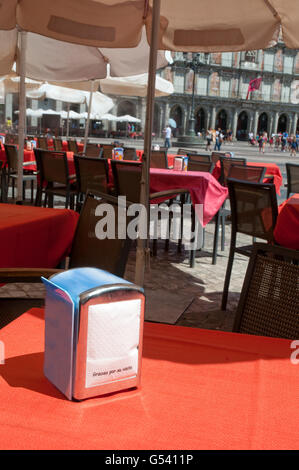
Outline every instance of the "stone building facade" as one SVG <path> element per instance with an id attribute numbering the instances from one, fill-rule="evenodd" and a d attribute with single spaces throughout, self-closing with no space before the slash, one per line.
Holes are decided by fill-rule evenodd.
<path id="1" fill-rule="evenodd" d="M 195 133 L 210 128 L 214 129 L 219 127 L 225 130 L 232 130 L 234 136 L 241 140 L 247 138 L 249 132 L 257 133 L 265 131 L 269 134 L 287 131 L 291 134 L 299 131 L 299 112 L 298 105 L 292 102 L 293 90 L 299 77 L 299 51 L 287 49 L 281 41 L 274 47 L 264 50 L 233 53 L 214 53 L 206 55 L 200 54 L 201 59 L 207 59 L 205 64 L 200 66 L 195 75 L 195 103 L 194 107 Z M 188 68 L 185 55 L 180 53 L 173 53 L 173 61 L 172 65 L 158 72 L 162 77 L 171 81 L 174 85 L 175 93 L 169 97 L 156 98 L 154 116 L 154 131 L 157 136 L 161 136 L 163 129 L 169 118 L 174 119 L 177 124 L 176 135 L 185 135 L 188 130 L 188 123 L 190 116 L 193 79 L 193 71 Z M 145 120 L 145 100 L 140 98 L 124 98 L 117 98 L 114 111 L 117 115 L 120 106 L 123 113 L 128 105 L 129 113 L 141 119 L 143 129 Z M 262 79 L 260 89 L 252 92 L 247 100 L 247 93 L 250 80 L 258 77 Z M 186 58 L 189 62 L 194 55 L 189 53 Z"/>
<path id="2" fill-rule="evenodd" d="M 195 95 L 194 104 L 195 132 L 209 129 L 221 128 L 225 130 L 232 130 L 234 136 L 240 139 L 246 139 L 249 132 L 258 133 L 266 130 L 269 134 L 286 131 L 290 134 L 299 132 L 299 110 L 293 99 L 293 90 L 299 77 L 299 51 L 286 48 L 280 41 L 276 46 L 265 50 L 230 53 L 199 54 L 199 59 L 207 61 L 195 72 Z M 159 71 L 159 75 L 173 83 L 175 91 L 171 96 L 157 98 L 155 101 L 153 130 L 156 136 L 162 136 L 164 128 L 170 117 L 177 123 L 176 136 L 185 135 L 188 131 L 191 107 L 194 72 L 186 65 L 196 54 L 176 52 L 173 56 L 173 64 Z M 146 99 L 137 97 L 117 97 L 110 95 L 116 106 L 109 112 L 118 116 L 126 114 L 134 116 L 141 120 L 141 125 L 136 126 L 137 130 L 144 130 L 146 109 Z M 18 109 L 17 96 L 7 95 L 2 112 L 5 117 L 14 115 L 14 110 Z M 33 100 L 27 100 L 27 107 L 37 108 L 44 107 L 60 110 L 66 105 L 60 102 L 44 103 Z M 252 92 L 247 100 L 247 93 L 250 80 L 258 77 L 262 79 L 260 89 Z M 126 127 L 124 123 L 103 123 L 105 129 L 114 130 Z M 79 113 L 85 111 L 85 105 L 75 105 L 71 108 Z M 28 125 L 37 126 L 34 117 Z M 84 125 L 83 121 L 72 125 Z"/>

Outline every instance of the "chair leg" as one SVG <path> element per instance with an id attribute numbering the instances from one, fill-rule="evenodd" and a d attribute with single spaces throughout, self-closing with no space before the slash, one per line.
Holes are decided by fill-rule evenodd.
<path id="1" fill-rule="evenodd" d="M 225 215 L 222 215 L 221 218 L 221 251 L 224 251 L 225 249 Z"/>
<path id="2" fill-rule="evenodd" d="M 215 265 L 217 261 L 218 246 L 219 234 L 220 216 L 220 211 L 218 211 L 218 212 L 216 215 L 215 225 L 214 240 L 213 249 L 212 260 L 212 264 Z"/>
<path id="3" fill-rule="evenodd" d="M 14 200 L 15 192 L 15 185 L 14 178 L 12 178 L 12 197 Z M 8 182 L 8 186 L 7 191 L 9 188 L 9 180 Z"/>
<path id="4" fill-rule="evenodd" d="M 193 268 L 194 268 L 195 264 L 195 259 L 196 251 L 195 249 L 191 249 L 190 252 L 190 267 Z M 193 207 L 192 205 L 191 213 L 192 217 L 191 228 L 192 233 L 194 233 L 195 229 L 195 224 L 196 226 L 195 219 L 195 212 Z M 194 240 L 190 240 L 191 243 Z"/>
<path id="5" fill-rule="evenodd" d="M 232 234 L 232 236 L 229 255 L 224 285 L 222 299 L 221 306 L 221 310 L 225 311 L 226 309 L 228 296 L 230 280 L 231 276 L 234 258 L 236 242 L 236 238 L 235 234 Z"/>

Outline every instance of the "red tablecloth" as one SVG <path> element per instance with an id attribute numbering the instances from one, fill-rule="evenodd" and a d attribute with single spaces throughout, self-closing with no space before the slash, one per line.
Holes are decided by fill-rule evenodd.
<path id="1" fill-rule="evenodd" d="M 87 400 L 82 402 L 69 402 L 43 375 L 44 327 L 42 311 L 35 309 L 23 315 L 0 331 L 0 338 L 5 344 L 5 364 L 0 366 L 0 449 L 161 449 L 298 449 L 298 431 L 299 409 L 298 395 L 299 383 L 298 367 L 290 362 L 291 347 L 288 340 L 236 334 L 156 324 L 145 324 L 141 384 L 139 389 Z"/>
<path id="2" fill-rule="evenodd" d="M 257 162 L 247 162 L 247 165 L 252 166 L 261 166 L 266 167 L 266 175 L 273 176 L 273 183 L 275 186 L 276 192 L 279 196 L 280 194 L 280 189 L 283 183 L 283 178 L 280 169 L 277 164 L 273 163 Z M 212 173 L 215 178 L 219 179 L 221 172 L 220 162 L 218 161 L 215 166 Z M 269 182 L 269 178 L 265 178 L 263 183 L 265 183 Z"/>
<path id="3" fill-rule="evenodd" d="M 150 169 L 150 192 L 152 193 L 166 190 L 184 188 L 188 189 L 190 193 L 193 205 L 198 204 L 203 204 L 203 218 L 202 225 L 204 226 L 213 218 L 220 208 L 227 197 L 228 193 L 227 188 L 221 186 L 218 182 L 210 173 L 204 172 L 195 172 L 154 169 Z"/>
<path id="4" fill-rule="evenodd" d="M 69 252 L 72 242 L 79 215 L 75 212 L 70 210 L 45 208 L 15 205 L 9 204 L 0 204 L 0 244 L 1 248 L 0 267 L 45 267 L 54 268 Z"/>
<path id="5" fill-rule="evenodd" d="M 274 232 L 274 236 L 277 243 L 285 247 L 292 249 L 299 250 L 299 194 L 295 194 L 279 206 L 279 214 L 277 220 L 276 226 Z"/>

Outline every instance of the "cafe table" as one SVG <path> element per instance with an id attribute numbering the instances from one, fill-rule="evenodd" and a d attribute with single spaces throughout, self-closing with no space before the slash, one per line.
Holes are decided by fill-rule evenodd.
<path id="1" fill-rule="evenodd" d="M 292 249 L 299 250 L 299 194 L 295 194 L 282 203 L 279 207 L 279 211 L 275 228 L 274 233 L 275 242 L 284 247 Z"/>
<path id="2" fill-rule="evenodd" d="M 0 204 L 0 243 L 1 249 L 0 268 L 27 267 L 33 267 L 55 268 L 63 258 L 69 254 L 78 220 L 79 214 L 73 211 L 66 209 L 57 209 L 36 207 L 10 204 Z"/>
<path id="3" fill-rule="evenodd" d="M 140 388 L 90 399 L 80 402 L 68 401 L 43 375 L 44 343 L 44 327 L 43 310 L 32 309 L 0 330 L 0 336 L 5 352 L 5 363 L 0 366 L 0 449 L 72 449 L 147 450 L 184 449 L 189 450 L 298 449 L 299 391 L 298 365 L 291 362 L 292 342 L 288 340 L 150 323 L 145 323 L 143 353 Z"/>
<path id="4" fill-rule="evenodd" d="M 216 214 L 221 207 L 228 195 L 228 190 L 219 183 L 211 174 L 207 172 L 169 170 L 150 168 L 150 192 L 153 193 L 168 190 L 173 190 L 182 188 L 188 190 L 190 194 L 193 206 L 202 204 L 203 212 L 203 217 L 201 221 L 203 227 L 205 227 Z"/>

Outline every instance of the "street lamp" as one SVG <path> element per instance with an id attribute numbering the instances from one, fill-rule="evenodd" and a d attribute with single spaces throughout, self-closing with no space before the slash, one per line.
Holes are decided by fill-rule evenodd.
<path id="1" fill-rule="evenodd" d="M 192 96 L 191 101 L 191 106 L 188 123 L 188 128 L 187 135 L 179 137 L 178 145 L 186 145 L 193 146 L 199 144 L 198 139 L 195 135 L 195 131 L 194 129 L 195 125 L 194 108 L 195 83 L 196 74 L 202 66 L 207 64 L 209 54 L 207 53 L 204 54 L 204 59 L 203 61 L 200 53 L 192 54 L 192 60 L 188 60 L 188 53 L 183 52 L 183 56 L 185 64 L 185 68 L 189 68 L 189 69 L 193 70 Z"/>

